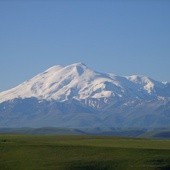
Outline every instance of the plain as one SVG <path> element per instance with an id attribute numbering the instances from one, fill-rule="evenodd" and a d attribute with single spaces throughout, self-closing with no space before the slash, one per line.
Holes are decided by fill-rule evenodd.
<path id="1" fill-rule="evenodd" d="M 102 136 L 72 135 L 10 135 L 0 135 L 0 169 L 5 170 L 36 170 L 38 169 L 43 170 L 70 169 L 68 170 L 77 169 L 91 169 L 89 170 L 98 169 L 102 170 L 113 169 L 120 169 L 124 170 L 129 169 L 147 169 L 151 170 L 156 169 L 163 170 L 170 169 L 170 140 L 141 139 L 135 138 L 105 137 Z"/>

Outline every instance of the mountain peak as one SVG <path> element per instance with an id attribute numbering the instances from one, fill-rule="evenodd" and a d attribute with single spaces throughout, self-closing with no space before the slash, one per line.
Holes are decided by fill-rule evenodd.
<path id="1" fill-rule="evenodd" d="M 76 63 L 69 65 L 63 68 L 66 70 L 68 70 L 74 74 L 79 75 L 79 76 L 83 74 L 88 68 L 84 63 L 79 62 L 77 63 Z"/>
<path id="2" fill-rule="evenodd" d="M 50 100 L 63 101 L 71 99 L 76 99 L 90 104 L 95 106 L 99 104 L 96 103 L 101 103 L 125 98 L 139 98 L 147 100 L 152 98 L 156 98 L 160 96 L 165 97 L 163 96 L 170 97 L 169 86 L 160 82 L 155 81 L 147 77 L 135 75 L 126 77 L 114 76 L 107 74 L 96 72 L 88 68 L 84 63 L 79 62 L 66 66 L 55 65 L 44 72 L 38 75 L 16 87 L 7 91 L 0 93 L 0 102 L 17 98 L 24 98 L 35 97 L 39 99 Z"/>
<path id="3" fill-rule="evenodd" d="M 85 67 L 87 67 L 84 63 L 80 62 L 76 62 L 78 63 L 74 63 L 69 66 L 72 66 Z"/>
<path id="4" fill-rule="evenodd" d="M 78 68 L 87 69 L 88 68 L 84 63 L 80 62 L 79 62 L 77 63 L 76 63 L 66 66 L 66 68 Z"/>
<path id="5" fill-rule="evenodd" d="M 83 63 L 81 62 L 77 62 L 79 63 L 70 64 L 72 65 L 63 66 L 59 65 L 55 65 L 51 67 L 44 72 L 42 73 L 44 74 L 48 74 L 46 73 L 51 74 L 58 74 L 58 72 L 61 72 L 61 74 L 71 73 L 79 75 L 83 74 L 83 72 L 87 69 L 89 68 Z"/>

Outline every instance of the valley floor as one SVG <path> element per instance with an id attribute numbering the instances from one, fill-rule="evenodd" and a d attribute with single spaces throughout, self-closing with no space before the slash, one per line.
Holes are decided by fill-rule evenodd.
<path id="1" fill-rule="evenodd" d="M 93 170 L 97 169 L 104 170 L 114 169 L 119 170 L 119 169 L 126 170 L 139 170 L 143 169 L 152 170 L 166 170 L 170 169 L 170 140 L 161 140 L 143 139 L 123 138 L 113 137 L 91 136 L 81 136 L 77 135 L 71 136 L 64 135 L 66 136 L 34 135 L 6 135 L 2 134 L 4 135 L 0 135 L 0 170 L 49 170 L 66 169 L 71 170 L 75 169 L 86 170 L 86 169 Z"/>

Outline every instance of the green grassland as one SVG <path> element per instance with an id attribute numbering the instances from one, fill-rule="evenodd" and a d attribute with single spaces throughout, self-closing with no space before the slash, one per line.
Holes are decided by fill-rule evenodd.
<path id="1" fill-rule="evenodd" d="M 73 169 L 80 170 L 84 170 L 88 169 L 91 170 L 95 169 L 106 170 L 112 169 L 133 170 L 138 170 L 142 169 L 149 170 L 166 170 L 170 169 L 170 140 L 137 139 L 129 138 L 110 137 L 92 136 L 81 136 L 77 135 L 71 136 L 66 135 L 64 136 L 34 135 L 6 135 L 2 134 L 4 135 L 0 135 L 0 170 L 56 170 L 60 169 L 73 170 Z"/>

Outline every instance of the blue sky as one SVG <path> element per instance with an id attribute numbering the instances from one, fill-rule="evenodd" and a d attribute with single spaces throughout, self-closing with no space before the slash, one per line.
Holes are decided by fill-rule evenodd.
<path id="1" fill-rule="evenodd" d="M 166 0 L 146 0 L 142 1 L 138 0 L 124 0 L 120 1 L 116 0 L 86 0 L 82 1 L 76 0 L 65 0 L 61 1 L 47 0 L 24 1 L 18 0 L 0 0 L 0 76 L 1 80 L 0 87 L 0 91 L 8 89 L 28 79 L 54 65 L 66 65 L 78 62 L 83 62 L 91 68 L 97 71 L 113 73 L 120 75 L 128 75 L 137 74 L 149 76 L 157 80 L 166 81 L 170 81 L 170 1 Z"/>

